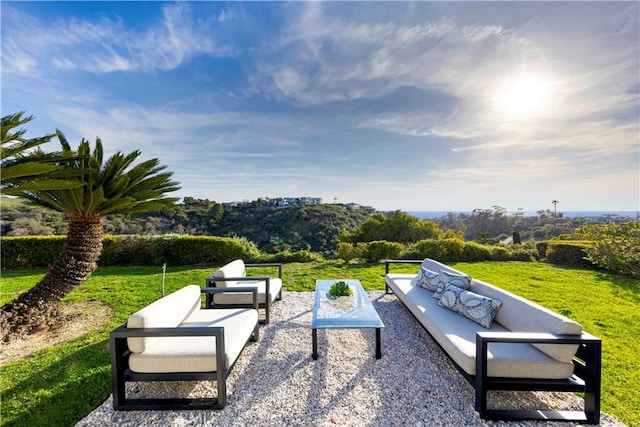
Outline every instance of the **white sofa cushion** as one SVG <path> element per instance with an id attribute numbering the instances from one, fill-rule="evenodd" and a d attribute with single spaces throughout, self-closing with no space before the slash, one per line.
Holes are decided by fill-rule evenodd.
<path id="1" fill-rule="evenodd" d="M 236 292 L 231 293 L 216 293 L 213 300 L 215 304 L 251 304 L 253 301 L 252 293 Z M 258 304 L 266 304 L 266 281 L 257 280 L 255 281 L 241 281 L 236 284 L 231 286 L 227 285 L 227 287 L 257 287 L 258 291 Z M 282 287 L 282 280 L 279 278 L 270 278 L 269 283 L 269 298 L 270 302 L 274 302 Z M 224 282 L 216 282 L 220 284 Z"/>
<path id="2" fill-rule="evenodd" d="M 476 332 L 487 330 L 476 323 L 438 305 L 438 301 L 432 298 L 429 291 L 411 284 L 416 275 L 398 274 L 388 274 L 384 279 L 397 296 L 461 369 L 471 375 L 475 375 L 476 359 Z M 570 377 L 573 373 L 573 363 L 559 361 L 528 344 L 513 344 L 493 343 L 489 345 L 488 375 L 494 377 L 537 378 L 562 379 Z M 508 332 L 508 330 L 495 321 L 488 331 Z"/>
<path id="3" fill-rule="evenodd" d="M 168 337 L 159 339 L 152 345 L 148 345 L 143 353 L 132 353 L 129 359 L 129 366 L 132 371 L 140 373 L 199 372 L 213 372 L 217 370 L 216 353 L 216 337 Z M 258 321 L 258 314 L 256 310 L 236 309 L 203 309 L 192 313 L 179 327 L 203 327 L 220 326 L 224 327 L 225 354 L 225 361 L 227 369 L 235 362 L 254 330 L 255 326 Z"/>
<path id="4" fill-rule="evenodd" d="M 231 278 L 246 277 L 246 269 L 244 261 L 240 259 L 236 259 L 220 268 L 214 273 L 214 278 Z M 216 281 L 215 284 L 218 288 L 237 285 L 239 283 L 236 281 Z"/>
<path id="5" fill-rule="evenodd" d="M 518 332 L 545 332 L 555 334 L 580 335 L 583 330 L 580 324 L 530 301 L 490 284 L 474 279 L 471 285 L 472 291 L 482 295 L 501 300 L 503 303 L 494 320 L 511 331 Z M 557 344 L 533 344 L 540 350 L 560 361 L 570 362 L 577 351 L 577 345 Z"/>
<path id="6" fill-rule="evenodd" d="M 196 285 L 188 285 L 156 301 L 128 317 L 127 328 L 149 328 L 176 327 L 182 323 L 185 318 L 195 311 L 199 310 L 201 305 L 201 288 Z M 153 345 L 159 338 L 132 337 L 127 339 L 127 343 L 130 350 L 135 353 L 141 353 L 149 346 Z"/>

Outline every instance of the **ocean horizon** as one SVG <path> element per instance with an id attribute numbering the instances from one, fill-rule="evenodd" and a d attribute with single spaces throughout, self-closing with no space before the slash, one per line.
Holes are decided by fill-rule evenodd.
<path id="1" fill-rule="evenodd" d="M 636 219 L 640 217 L 640 211 L 570 211 L 564 212 L 558 212 L 559 217 L 561 215 L 566 218 L 583 217 L 601 217 L 610 216 L 627 217 L 630 219 Z M 407 213 L 422 219 L 426 218 L 429 219 L 436 219 L 445 216 L 450 213 L 471 215 L 473 211 L 404 211 Z M 524 211 L 524 216 L 537 216 L 536 211 Z M 515 213 L 509 211 L 506 215 L 512 215 Z"/>

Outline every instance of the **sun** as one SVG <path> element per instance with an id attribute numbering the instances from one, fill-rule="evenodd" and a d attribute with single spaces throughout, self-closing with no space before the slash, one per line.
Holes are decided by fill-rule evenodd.
<path id="1" fill-rule="evenodd" d="M 541 76 L 531 75 L 522 75 L 509 78 L 502 81 L 497 90 L 495 101 L 497 107 L 503 115 L 515 118 L 534 118 L 541 115 L 549 105 L 550 91 L 550 85 L 548 80 Z"/>

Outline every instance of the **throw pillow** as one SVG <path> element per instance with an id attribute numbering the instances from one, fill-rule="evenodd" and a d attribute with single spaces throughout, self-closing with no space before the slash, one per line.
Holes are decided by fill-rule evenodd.
<path id="1" fill-rule="evenodd" d="M 445 288 L 447 284 L 451 284 L 458 287 L 466 290 L 470 290 L 471 281 L 471 277 L 467 275 L 457 274 L 442 270 L 440 273 L 440 283 L 434 293 L 432 298 L 440 299 Z"/>
<path id="2" fill-rule="evenodd" d="M 438 287 L 440 283 L 441 277 L 439 273 L 430 270 L 424 267 L 420 267 L 420 270 L 417 279 L 416 284 L 426 289 L 431 291 L 435 291 Z"/>
<path id="3" fill-rule="evenodd" d="M 445 288 L 441 298 L 438 304 L 443 307 L 460 314 L 486 328 L 490 328 L 499 308 L 501 307 L 502 301 L 484 296 L 475 293 L 458 287 L 454 285 L 448 284 Z"/>

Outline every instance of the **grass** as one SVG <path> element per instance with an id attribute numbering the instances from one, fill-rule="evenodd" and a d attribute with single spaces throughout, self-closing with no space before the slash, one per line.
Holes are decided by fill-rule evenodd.
<path id="1" fill-rule="evenodd" d="M 2 425 L 11 426 L 33 425 L 62 426 L 72 425 L 102 403 L 109 395 L 111 387 L 109 357 L 107 342 L 109 331 L 126 321 L 129 315 L 162 296 L 162 271 L 159 267 L 100 267 L 88 281 L 77 288 L 64 302 L 99 301 L 111 308 L 113 314 L 106 324 L 80 337 L 8 364 L 0 369 L 0 391 L 2 395 Z M 456 268 L 482 280 L 495 284 L 570 317 L 583 325 L 588 332 L 603 339 L 603 366 L 602 409 L 629 425 L 640 426 L 640 415 L 637 410 L 640 404 L 640 359 L 640 285 L 638 281 L 589 270 L 567 269 L 539 263 L 499 262 L 451 264 Z M 384 264 L 346 264 L 328 261 L 315 263 L 290 263 L 283 267 L 284 285 L 290 291 L 313 291 L 317 278 L 330 279 L 358 278 L 366 289 L 384 289 Z M 2 271 L 0 301 L 4 304 L 17 294 L 32 287 L 45 272 L 41 269 Z M 165 281 L 166 294 L 191 283 L 202 285 L 215 268 L 178 267 L 167 269 Z M 396 272 L 415 272 L 416 266 L 397 265 L 391 268 Z M 268 269 L 250 269 L 251 274 L 274 273 Z"/>

